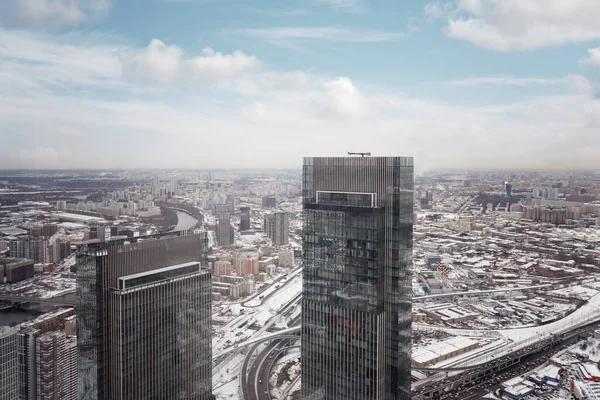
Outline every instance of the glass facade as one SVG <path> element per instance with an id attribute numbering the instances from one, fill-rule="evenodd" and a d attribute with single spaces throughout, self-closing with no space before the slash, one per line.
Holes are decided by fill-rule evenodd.
<path id="1" fill-rule="evenodd" d="M 212 399 L 211 305 L 210 276 L 207 266 L 208 239 L 205 234 L 175 233 L 90 244 L 78 249 L 77 294 L 77 324 L 79 353 L 78 368 L 78 399 Z M 136 282 L 133 286 L 118 284 L 127 281 Z"/>
<path id="2" fill-rule="evenodd" d="M 410 399 L 411 293 L 412 272 L 413 166 L 412 158 L 400 157 L 366 157 L 362 158 L 305 158 L 303 169 L 303 262 L 302 347 L 302 399 L 346 400 L 391 399 Z"/>

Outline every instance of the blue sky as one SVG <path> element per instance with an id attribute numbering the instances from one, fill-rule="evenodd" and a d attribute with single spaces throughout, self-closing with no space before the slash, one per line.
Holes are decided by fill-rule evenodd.
<path id="1" fill-rule="evenodd" d="M 405 2 L 385 0 L 290 0 L 272 1 L 226 0 L 2 0 L 0 14 L 0 168 L 245 167 L 299 167 L 303 155 L 342 155 L 347 151 L 370 151 L 377 155 L 413 155 L 418 171 L 437 167 L 566 168 L 600 168 L 600 23 L 600 2 L 593 0 L 443 0 L 428 2 Z"/>

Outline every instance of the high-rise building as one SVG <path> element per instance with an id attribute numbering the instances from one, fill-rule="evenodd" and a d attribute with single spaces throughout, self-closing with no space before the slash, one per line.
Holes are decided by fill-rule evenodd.
<path id="1" fill-rule="evenodd" d="M 371 157 L 345 158 L 305 158 L 303 168 L 303 292 L 302 315 L 302 398 L 330 400 L 410 399 L 412 242 L 413 214 L 413 159 L 408 157 Z"/>
<path id="2" fill-rule="evenodd" d="M 506 196 L 506 198 L 510 201 L 512 194 L 512 184 L 508 183 L 510 182 L 505 182 Z"/>
<path id="3" fill-rule="evenodd" d="M 287 214 L 283 212 L 275 212 L 274 215 L 274 222 L 273 237 L 272 237 L 274 245 L 279 246 L 284 245 L 288 243 L 289 231 L 289 224 Z"/>
<path id="4" fill-rule="evenodd" d="M 28 237 L 23 239 L 11 241 L 9 244 L 10 256 L 16 258 L 26 258 L 34 260 L 37 263 L 45 263 L 50 262 L 49 242 L 47 239 L 40 237 Z"/>
<path id="5" fill-rule="evenodd" d="M 5 326 L 0 326 L 0 400 L 13 400 L 18 399 L 18 354 L 17 350 L 18 346 L 17 328 Z"/>
<path id="6" fill-rule="evenodd" d="M 239 230 L 242 231 L 246 231 L 250 230 L 250 207 L 241 207 L 240 210 L 240 223 Z"/>
<path id="7" fill-rule="evenodd" d="M 276 197 L 273 195 L 269 195 L 267 196 L 263 196 L 262 199 L 262 206 L 266 208 L 275 208 L 277 205 Z"/>
<path id="8" fill-rule="evenodd" d="M 71 335 L 67 335 L 64 331 L 52 331 L 40 335 L 37 339 L 36 346 L 37 358 L 36 362 L 37 394 L 36 400 L 52 400 L 56 399 L 67 400 L 77 400 L 77 338 Z"/>
<path id="9" fill-rule="evenodd" d="M 232 194 L 228 194 L 227 196 L 226 205 L 227 203 L 229 213 L 234 213 L 235 209 L 235 196 Z"/>
<path id="10" fill-rule="evenodd" d="M 263 220 L 263 229 L 266 236 L 270 238 L 273 238 L 274 230 L 274 214 L 270 212 L 266 212 L 264 215 Z"/>
<path id="11" fill-rule="evenodd" d="M 42 315 L 35 320 L 20 325 L 18 337 L 19 373 L 19 400 L 58 399 L 77 399 L 77 341 L 74 329 L 67 328 L 70 324 L 74 324 L 75 309 L 64 309 Z"/>
<path id="12" fill-rule="evenodd" d="M 217 239 L 219 246 L 228 246 L 233 244 L 234 240 L 232 232 L 233 228 L 231 226 L 231 218 L 229 212 L 221 212 L 217 214 L 216 229 Z"/>
<path id="13" fill-rule="evenodd" d="M 211 399 L 212 360 L 211 355 L 211 275 L 207 264 L 208 241 L 206 233 L 193 234 L 184 231 L 88 244 L 80 247 L 77 254 L 77 332 L 79 353 L 78 366 L 78 399 L 183 399 L 198 400 Z"/>

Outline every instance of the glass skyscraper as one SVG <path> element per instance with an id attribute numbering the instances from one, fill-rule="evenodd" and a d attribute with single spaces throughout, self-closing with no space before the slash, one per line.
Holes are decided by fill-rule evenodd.
<path id="1" fill-rule="evenodd" d="M 306 400 L 383 400 L 410 399 L 411 302 L 413 205 L 413 159 L 409 157 L 344 157 L 340 158 L 305 158 L 303 168 L 303 291 L 302 314 L 302 398 Z"/>
<path id="2" fill-rule="evenodd" d="M 167 234 L 132 238 L 84 245 L 77 250 L 77 334 L 79 351 L 78 368 L 78 399 L 167 399 L 212 400 L 211 303 L 211 275 L 207 268 L 208 239 L 205 233 L 174 232 Z"/>

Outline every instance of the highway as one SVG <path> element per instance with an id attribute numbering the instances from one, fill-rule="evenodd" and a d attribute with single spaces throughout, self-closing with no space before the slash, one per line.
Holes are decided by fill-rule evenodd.
<path id="1" fill-rule="evenodd" d="M 270 400 L 269 389 L 269 381 L 270 373 L 274 365 L 281 356 L 287 352 L 295 340 L 291 339 L 283 339 L 279 340 L 275 340 L 265 349 L 255 359 L 247 377 L 247 395 L 246 400 Z"/>
<path id="2" fill-rule="evenodd" d="M 472 400 L 479 399 L 486 394 L 488 389 L 498 389 L 497 379 L 505 381 L 518 374 L 524 373 L 528 369 L 527 365 L 540 365 L 558 351 L 579 341 L 579 337 L 588 333 L 597 327 L 597 323 L 593 323 L 565 334 L 546 344 L 540 343 L 530 346 L 531 350 L 522 349 L 514 354 L 498 358 L 497 362 L 490 362 L 487 368 L 502 364 L 500 361 L 513 357 L 518 357 L 519 362 L 509 365 L 504 368 L 499 368 L 496 372 L 488 374 L 481 373 L 487 366 L 482 366 L 478 371 L 469 370 L 457 375 L 448 376 L 442 380 L 433 381 L 428 385 L 413 391 L 411 398 L 419 400 L 426 399 L 451 399 Z M 475 378 L 463 381 L 470 376 Z M 452 386 L 453 390 L 444 390 Z"/>
<path id="3" fill-rule="evenodd" d="M 54 305 L 61 306 L 76 307 L 76 300 L 66 300 L 61 297 L 59 298 L 41 298 L 37 297 L 17 296 L 0 295 L 0 301 L 6 301 L 14 303 L 32 303 L 49 304 Z"/>
<path id="4" fill-rule="evenodd" d="M 270 400 L 268 381 L 273 365 L 281 355 L 283 355 L 293 344 L 298 342 L 299 337 L 294 339 L 286 338 L 280 339 L 274 338 L 274 340 L 253 359 L 253 355 L 259 345 L 258 343 L 254 344 L 246 355 L 240 374 L 241 378 L 242 392 L 244 400 Z M 297 296 L 290 301 L 286 307 L 282 308 L 282 312 L 287 313 L 286 309 L 293 310 L 299 303 L 301 297 Z M 290 326 L 294 327 L 300 323 L 300 317 L 297 317 L 290 321 Z M 276 332 L 274 335 L 280 334 L 282 332 Z"/>

